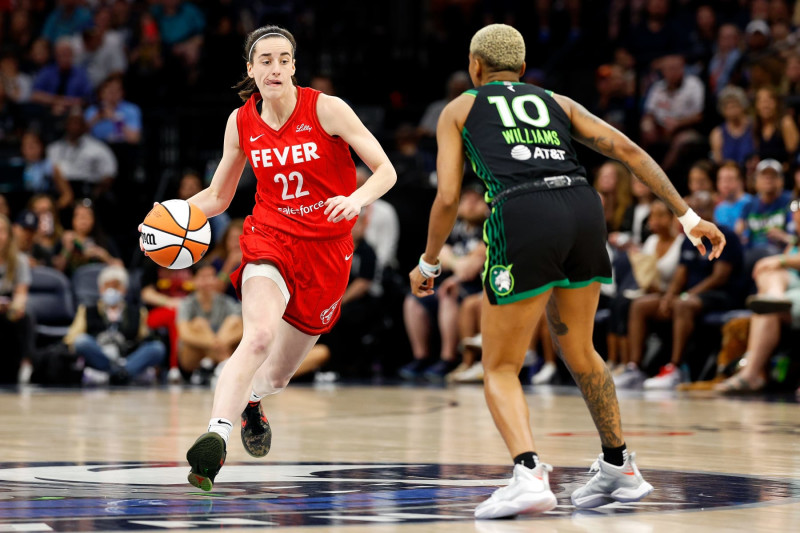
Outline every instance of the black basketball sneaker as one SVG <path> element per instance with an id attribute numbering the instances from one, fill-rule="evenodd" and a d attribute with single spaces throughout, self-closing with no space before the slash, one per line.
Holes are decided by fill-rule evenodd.
<path id="1" fill-rule="evenodd" d="M 244 448 L 252 457 L 264 457 L 269 453 L 271 445 L 272 432 L 268 421 L 262 410 L 260 401 L 256 402 L 250 401 L 245 408 L 241 416 L 242 426 L 241 437 Z"/>
<path id="2" fill-rule="evenodd" d="M 224 439 L 216 432 L 207 432 L 199 437 L 194 444 L 188 451 L 186 456 L 191 468 L 188 478 L 190 484 L 205 491 L 210 491 L 213 486 L 213 482 L 223 465 L 226 457 L 226 445 Z"/>

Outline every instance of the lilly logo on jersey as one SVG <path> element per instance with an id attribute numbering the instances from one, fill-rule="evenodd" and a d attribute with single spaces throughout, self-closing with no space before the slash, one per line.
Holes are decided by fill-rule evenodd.
<path id="1" fill-rule="evenodd" d="M 310 132 L 312 130 L 311 126 L 310 126 L 303 123 L 296 126 L 296 133 L 308 131 Z"/>
<path id="2" fill-rule="evenodd" d="M 266 167 L 272 167 L 275 163 L 282 166 L 288 163 L 297 164 L 307 162 L 316 159 L 321 159 L 317 152 L 317 144 L 312 142 L 283 147 L 282 149 L 274 148 L 255 149 L 250 151 L 250 157 L 253 168 Z"/>

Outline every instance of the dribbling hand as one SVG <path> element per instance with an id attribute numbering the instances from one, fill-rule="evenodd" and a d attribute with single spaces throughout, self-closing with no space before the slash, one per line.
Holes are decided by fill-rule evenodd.
<path id="1" fill-rule="evenodd" d="M 411 290 L 414 295 L 418 297 L 422 297 L 434 294 L 434 278 L 427 278 L 423 276 L 419 268 L 420 267 L 415 267 L 409 274 Z"/>
<path id="2" fill-rule="evenodd" d="M 711 260 L 719 258 L 726 244 L 726 240 L 724 234 L 718 229 L 716 225 L 706 220 L 702 220 L 691 230 L 691 236 L 699 238 L 704 237 L 708 239 L 712 245 L 712 250 L 708 257 Z M 706 247 L 702 242 L 696 245 L 697 249 L 704 255 L 706 254 Z"/>
<path id="3" fill-rule="evenodd" d="M 342 220 L 351 220 L 360 213 L 362 206 L 360 203 L 348 196 L 336 196 L 330 198 L 325 201 L 326 208 L 324 214 L 328 216 L 327 221 L 336 223 Z"/>

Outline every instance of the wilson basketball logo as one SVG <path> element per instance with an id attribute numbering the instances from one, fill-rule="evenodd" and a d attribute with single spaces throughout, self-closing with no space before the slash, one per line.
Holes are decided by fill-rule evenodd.
<path id="1" fill-rule="evenodd" d="M 183 200 L 173 199 L 155 205 L 145 218 L 140 236 L 142 247 L 151 259 L 161 266 L 174 269 L 186 268 L 197 262 L 206 254 L 211 238 L 210 225 L 204 213 L 197 207 Z"/>

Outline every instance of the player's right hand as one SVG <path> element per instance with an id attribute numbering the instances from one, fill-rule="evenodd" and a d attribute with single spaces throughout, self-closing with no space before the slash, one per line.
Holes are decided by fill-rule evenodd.
<path id="1" fill-rule="evenodd" d="M 704 237 L 710 241 L 712 245 L 712 250 L 707 259 L 711 260 L 719 258 L 726 244 L 726 239 L 723 233 L 718 229 L 716 225 L 706 220 L 701 220 L 690 232 L 691 236 L 698 238 Z M 704 256 L 706 253 L 706 246 L 701 242 L 695 246 Z"/>
<path id="2" fill-rule="evenodd" d="M 418 297 L 422 297 L 434 294 L 434 278 L 425 278 L 417 265 L 409 274 L 411 290 L 414 295 Z"/>

